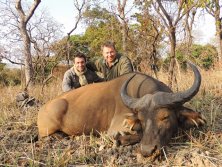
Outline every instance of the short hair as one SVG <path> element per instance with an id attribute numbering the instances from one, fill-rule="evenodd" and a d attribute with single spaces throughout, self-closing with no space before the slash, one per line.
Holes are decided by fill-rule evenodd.
<path id="1" fill-rule="evenodd" d="M 115 43 L 111 41 L 108 41 L 104 42 L 101 46 L 101 51 L 102 51 L 104 47 L 111 47 L 115 49 L 116 51 L 115 44 Z"/>
<path id="2" fill-rule="evenodd" d="M 78 57 L 79 58 L 83 58 L 85 61 L 86 63 L 86 58 L 85 54 L 81 53 L 77 53 L 74 57 L 73 62 L 75 62 L 75 58 Z"/>

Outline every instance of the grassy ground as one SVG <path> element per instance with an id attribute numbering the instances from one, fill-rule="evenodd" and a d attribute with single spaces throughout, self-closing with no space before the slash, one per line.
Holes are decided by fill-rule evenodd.
<path id="1" fill-rule="evenodd" d="M 193 129 L 186 131 L 180 131 L 172 139 L 169 145 L 163 149 L 164 155 L 153 162 L 148 158 L 143 158 L 138 152 L 138 145 L 114 148 L 110 138 L 105 134 L 101 134 L 100 139 L 93 136 L 62 137 L 61 136 L 52 136 L 40 141 L 32 142 L 37 134 L 36 120 L 38 109 L 21 110 L 15 106 L 15 95 L 21 90 L 20 87 L 4 87 L 0 88 L 1 95 L 0 100 L 0 166 L 74 166 L 78 165 L 93 166 L 196 166 L 205 166 L 209 167 L 214 166 L 222 166 L 222 108 L 221 104 L 222 100 L 222 71 L 212 71 L 210 72 L 202 72 L 203 80 L 201 88 L 197 96 L 190 101 L 187 105 L 200 112 L 207 118 L 207 125 L 199 129 Z M 41 94 L 41 87 L 36 87 L 29 94 L 45 102 L 53 98 L 61 93 L 61 80 L 58 80 L 45 87 L 44 91 Z M 192 76 L 192 73 L 188 73 L 179 75 L 178 81 L 180 90 L 186 89 L 193 81 L 192 77 L 188 78 L 187 76 Z M 164 82 L 167 80 L 160 73 L 159 78 Z"/>

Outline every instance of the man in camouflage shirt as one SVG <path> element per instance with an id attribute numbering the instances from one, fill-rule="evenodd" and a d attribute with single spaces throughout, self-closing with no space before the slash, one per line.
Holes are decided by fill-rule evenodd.
<path id="1" fill-rule="evenodd" d="M 90 69 L 100 72 L 104 78 L 105 81 L 111 80 L 119 76 L 133 71 L 133 67 L 131 62 L 129 58 L 125 56 L 123 56 L 116 51 L 115 46 L 113 42 L 107 41 L 101 47 L 103 57 L 98 59 L 94 62 L 90 62 L 90 63 L 86 65 L 89 66 Z"/>
<path id="2" fill-rule="evenodd" d="M 74 66 L 65 72 L 62 84 L 62 88 L 63 92 L 69 91 L 69 90 L 78 88 L 85 85 L 96 82 L 100 82 L 104 80 L 103 79 L 99 77 L 96 73 L 86 68 L 86 57 L 84 54 L 80 53 L 79 53 L 75 56 L 74 61 Z"/>

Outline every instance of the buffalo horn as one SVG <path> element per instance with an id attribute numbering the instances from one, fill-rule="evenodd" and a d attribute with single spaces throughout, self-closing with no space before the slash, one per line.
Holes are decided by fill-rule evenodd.
<path id="1" fill-rule="evenodd" d="M 122 85 L 121 90 L 120 92 L 123 103 L 130 108 L 135 110 L 139 110 L 145 106 L 146 106 L 146 105 L 151 99 L 152 95 L 148 95 L 150 94 L 144 96 L 140 98 L 136 98 L 128 96 L 127 91 L 127 86 L 128 84 L 131 80 L 136 74 L 133 75 Z"/>
<path id="2" fill-rule="evenodd" d="M 155 94 L 154 95 L 152 100 L 155 102 L 155 105 L 160 106 L 169 105 L 173 105 L 182 104 L 188 101 L 198 93 L 201 83 L 201 76 L 199 71 L 195 65 L 189 62 L 188 63 L 188 64 L 192 69 L 194 73 L 194 82 L 191 88 L 182 92 L 172 93 L 162 92 L 158 92 Z"/>
<path id="3" fill-rule="evenodd" d="M 123 85 L 121 89 L 121 96 L 123 103 L 127 106 L 132 109 L 138 110 L 144 107 L 152 106 L 154 107 L 158 107 L 171 105 L 175 105 L 179 104 L 180 105 L 188 101 L 198 93 L 201 83 L 201 76 L 199 71 L 195 65 L 189 62 L 188 63 L 189 65 L 192 69 L 194 73 L 194 82 L 191 88 L 182 92 L 173 93 L 163 92 L 158 92 L 152 95 L 153 94 L 148 94 L 140 98 L 134 98 L 127 95 L 127 86 L 130 81 L 136 74 L 135 74 L 128 79 Z"/>

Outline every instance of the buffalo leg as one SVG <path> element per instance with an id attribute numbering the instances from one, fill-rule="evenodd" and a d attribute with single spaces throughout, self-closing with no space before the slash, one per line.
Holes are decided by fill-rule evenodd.
<path id="1" fill-rule="evenodd" d="M 61 130 L 62 124 L 62 119 L 66 113 L 68 106 L 67 101 L 63 99 L 57 99 L 53 101 L 48 105 L 47 106 L 43 106 L 40 110 L 38 114 L 38 118 L 37 122 L 39 134 L 40 137 L 44 137 L 52 134 L 56 132 L 57 131 Z"/>

